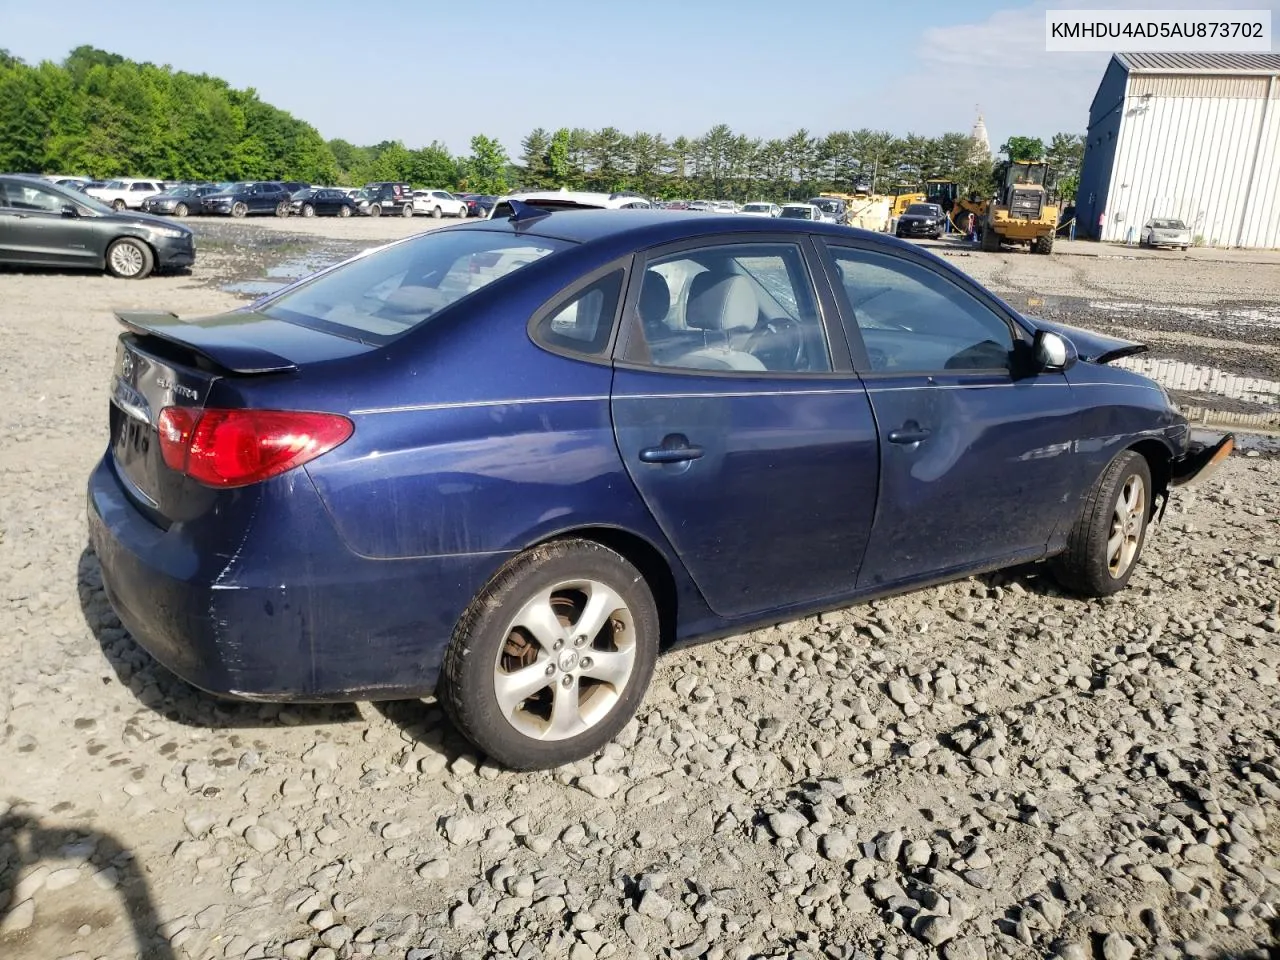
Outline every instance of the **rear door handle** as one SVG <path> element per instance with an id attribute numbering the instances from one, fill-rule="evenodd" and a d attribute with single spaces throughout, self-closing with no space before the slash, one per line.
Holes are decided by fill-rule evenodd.
<path id="1" fill-rule="evenodd" d="M 677 434 L 668 436 L 663 440 L 661 445 L 642 449 L 639 454 L 639 459 L 645 463 L 665 464 L 685 462 L 701 458 L 704 454 L 703 448 L 689 443 L 686 437 Z"/>
<path id="2" fill-rule="evenodd" d="M 921 426 L 912 420 L 900 427 L 888 433 L 888 440 L 893 443 L 900 444 L 913 444 L 926 440 L 931 434 L 930 430 Z"/>

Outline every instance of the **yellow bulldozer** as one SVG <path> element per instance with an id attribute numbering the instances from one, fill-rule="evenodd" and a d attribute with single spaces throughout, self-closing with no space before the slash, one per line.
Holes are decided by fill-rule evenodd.
<path id="1" fill-rule="evenodd" d="M 1005 164 L 1003 183 L 995 198 L 987 207 L 985 216 L 981 222 L 981 249 L 990 252 L 998 251 L 1002 243 L 1027 244 L 1032 252 L 1048 255 L 1052 252 L 1059 215 L 1059 202 L 1056 194 L 1052 168 L 1044 161 L 1012 161 Z"/>

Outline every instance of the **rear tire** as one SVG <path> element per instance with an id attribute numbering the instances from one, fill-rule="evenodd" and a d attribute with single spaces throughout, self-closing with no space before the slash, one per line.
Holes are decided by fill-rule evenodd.
<path id="1" fill-rule="evenodd" d="M 128 236 L 115 241 L 107 250 L 105 259 L 107 271 L 118 278 L 135 280 L 147 277 L 154 270 L 154 256 L 149 246 L 140 240 Z"/>
<path id="2" fill-rule="evenodd" d="M 117 212 L 125 211 L 127 205 L 123 199 L 116 199 L 111 204 L 112 209 Z"/>
<path id="3" fill-rule="evenodd" d="M 1052 253 L 1054 242 L 1054 237 L 1052 233 L 1047 235 L 1035 238 L 1032 244 L 1032 251 L 1037 254 L 1048 255 Z"/>
<path id="4" fill-rule="evenodd" d="M 1188 246 L 1184 245 L 1182 246 L 1181 247 L 1181 251 L 1185 252 L 1188 250 Z"/>
<path id="5" fill-rule="evenodd" d="M 1138 564 L 1151 512 L 1152 492 L 1150 469 L 1145 457 L 1127 449 L 1117 455 L 1103 472 L 1085 500 L 1081 514 L 1070 532 L 1066 551 L 1050 560 L 1050 571 L 1063 587 L 1082 596 L 1099 597 L 1111 595 L 1125 588 Z"/>
<path id="6" fill-rule="evenodd" d="M 415 214 L 415 209 L 411 202 L 403 205 L 401 211 L 401 215 L 406 218 L 412 218 Z"/>
<path id="7" fill-rule="evenodd" d="M 288 201 L 280 201 L 275 208 L 275 216 L 282 218 L 288 217 L 290 212 L 290 205 Z"/>
<path id="8" fill-rule="evenodd" d="M 616 736 L 640 705 L 653 672 L 659 645 L 659 621 L 653 597 L 641 574 L 623 556 L 596 542 L 575 539 L 551 542 L 524 552 L 509 562 L 477 596 L 457 624 L 443 663 L 438 695 L 444 709 L 464 736 L 486 755 L 513 769 L 545 769 L 592 756 Z"/>
<path id="9" fill-rule="evenodd" d="M 431 211 L 431 215 L 433 219 L 440 219 L 442 216 L 442 211 L 439 206 L 435 206 Z"/>
<path id="10" fill-rule="evenodd" d="M 346 218 L 350 217 L 352 212 L 350 206 L 344 205 L 339 208 L 339 217 Z"/>

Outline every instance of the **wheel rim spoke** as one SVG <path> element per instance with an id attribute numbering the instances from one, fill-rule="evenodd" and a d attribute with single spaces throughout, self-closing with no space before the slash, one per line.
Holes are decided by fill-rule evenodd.
<path id="1" fill-rule="evenodd" d="M 1118 562 L 1125 537 L 1122 529 L 1120 529 L 1108 540 L 1107 549 L 1108 564 L 1114 568 Z"/>
<path id="2" fill-rule="evenodd" d="M 569 685 L 562 682 L 555 683 L 551 719 L 545 734 L 550 738 L 559 739 L 570 736 L 579 730 L 583 723 L 580 711 L 579 684 L 575 677 Z"/>
<path id="3" fill-rule="evenodd" d="M 590 666 L 584 666 L 581 670 L 581 675 L 609 684 L 618 692 L 624 687 L 633 670 L 636 652 L 633 645 L 617 651 L 606 651 L 592 650 L 589 655 L 591 661 Z"/>
<path id="4" fill-rule="evenodd" d="M 497 673 L 495 677 L 495 692 L 504 716 L 509 718 L 522 703 L 535 693 L 555 682 L 555 678 L 547 674 L 546 668 L 550 661 L 548 657 L 541 654 L 533 664 L 508 673 Z"/>
<path id="5" fill-rule="evenodd" d="M 513 627 L 523 627 L 544 650 L 549 653 L 553 650 L 557 641 L 564 642 L 566 638 L 566 630 L 559 620 L 551 603 L 550 591 L 546 591 L 536 597 L 527 604 L 516 618 Z"/>
<path id="6" fill-rule="evenodd" d="M 573 627 L 574 635 L 585 635 L 588 643 L 592 642 L 600 633 L 616 610 L 626 607 L 621 598 L 611 588 L 599 583 L 592 583 L 589 599 L 581 615 Z"/>

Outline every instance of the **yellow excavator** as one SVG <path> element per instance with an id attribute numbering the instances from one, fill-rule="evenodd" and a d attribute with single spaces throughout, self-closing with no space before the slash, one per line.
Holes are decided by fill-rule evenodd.
<path id="1" fill-rule="evenodd" d="M 1059 202 L 1055 189 L 1053 168 L 1045 161 L 1010 161 L 1005 164 L 1003 183 L 996 197 L 988 206 L 982 223 L 981 249 L 990 252 L 998 251 L 1002 243 L 1026 244 L 1035 253 L 1049 255 L 1052 251 L 1059 215 Z"/>
<path id="2" fill-rule="evenodd" d="M 967 197 L 961 195 L 959 185 L 950 179 L 942 178 L 932 178 L 926 182 L 927 202 L 939 204 L 951 219 L 953 228 L 962 233 L 966 231 L 969 213 L 974 215 L 976 223 L 980 225 L 985 217 L 990 202 L 976 192 L 970 193 Z"/>

